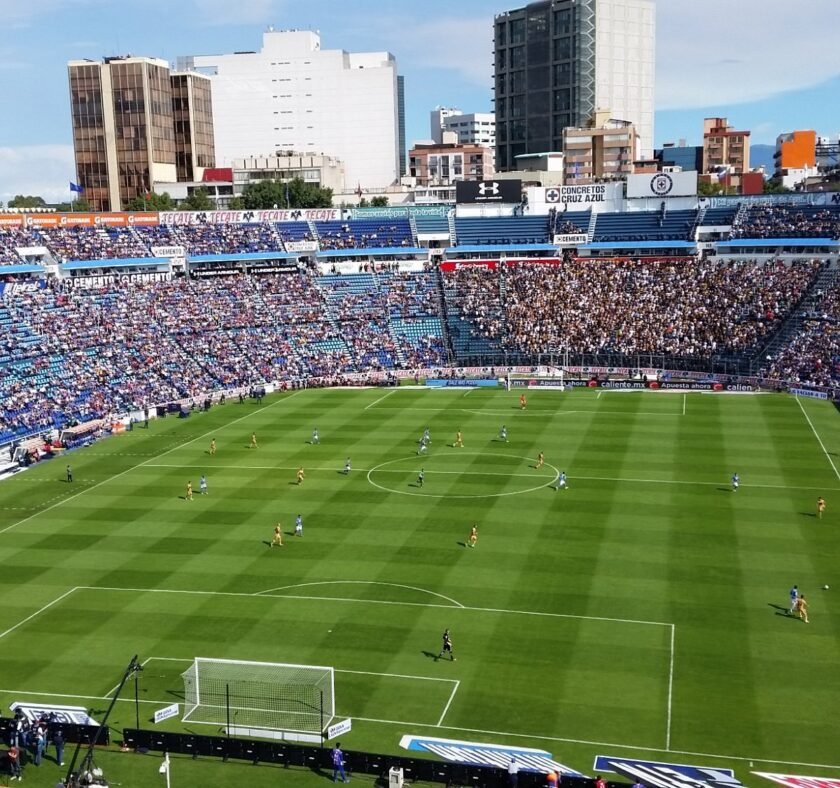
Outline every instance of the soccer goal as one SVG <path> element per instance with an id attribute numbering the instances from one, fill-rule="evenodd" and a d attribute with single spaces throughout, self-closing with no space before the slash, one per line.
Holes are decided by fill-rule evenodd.
<path id="1" fill-rule="evenodd" d="M 320 737 L 335 715 L 334 669 L 330 667 L 204 658 L 196 657 L 192 665 L 181 675 L 184 682 L 184 722 L 225 726 L 229 733 L 242 733 L 258 735 L 257 731 L 280 731 Z"/>

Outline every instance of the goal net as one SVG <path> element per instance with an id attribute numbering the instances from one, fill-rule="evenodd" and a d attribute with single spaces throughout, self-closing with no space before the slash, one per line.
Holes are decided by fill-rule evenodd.
<path id="1" fill-rule="evenodd" d="M 184 683 L 184 722 L 211 724 L 240 728 L 251 728 L 321 734 L 331 722 L 335 714 L 334 701 L 334 668 L 328 667 L 204 658 L 195 658 L 193 664 L 182 675 Z"/>

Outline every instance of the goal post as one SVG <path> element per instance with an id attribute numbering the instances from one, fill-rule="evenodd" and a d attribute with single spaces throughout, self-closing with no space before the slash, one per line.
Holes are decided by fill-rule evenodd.
<path id="1" fill-rule="evenodd" d="M 206 658 L 196 657 L 190 667 L 181 674 L 184 684 L 184 722 L 225 726 L 228 730 L 281 731 L 321 736 L 335 716 L 334 671 L 333 667 Z"/>

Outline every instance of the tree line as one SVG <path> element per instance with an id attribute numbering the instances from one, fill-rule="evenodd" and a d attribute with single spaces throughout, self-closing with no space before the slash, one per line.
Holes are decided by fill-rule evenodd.
<path id="1" fill-rule="evenodd" d="M 247 184 L 241 196 L 237 195 L 230 199 L 228 205 L 229 210 L 332 208 L 333 191 L 296 178 L 289 181 L 264 180 Z M 128 211 L 203 211 L 214 210 L 216 206 L 205 187 L 201 186 L 194 190 L 186 199 L 176 203 L 168 192 L 152 192 L 134 197 L 124 208 Z M 83 198 L 50 206 L 41 196 L 18 195 L 8 202 L 8 208 L 55 208 L 58 212 L 90 211 L 90 204 Z M 386 207 L 389 199 L 385 196 L 377 196 L 370 199 L 361 198 L 359 207 Z"/>

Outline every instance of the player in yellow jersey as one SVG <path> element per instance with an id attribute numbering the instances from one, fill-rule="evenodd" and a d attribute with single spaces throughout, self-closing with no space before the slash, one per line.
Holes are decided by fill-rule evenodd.
<path id="1" fill-rule="evenodd" d="M 539 452 L 538 457 L 536 468 L 538 469 L 544 466 L 545 462 L 544 461 L 544 452 L 540 451 L 542 452 Z"/>
<path id="2" fill-rule="evenodd" d="M 213 438 L 210 443 L 209 453 L 211 457 L 215 455 L 217 446 L 216 445 L 216 440 L 217 439 Z"/>
<path id="3" fill-rule="evenodd" d="M 464 447 L 463 439 L 462 437 L 462 433 L 459 429 L 456 433 L 455 443 L 454 441 L 453 447 Z"/>
<path id="4" fill-rule="evenodd" d="M 826 503 L 824 498 L 821 495 L 817 500 L 817 515 L 818 519 L 822 519 L 822 517 L 826 507 Z"/>
<path id="5" fill-rule="evenodd" d="M 250 448 L 254 449 L 258 448 L 257 439 L 255 432 L 251 434 Z"/>
<path id="6" fill-rule="evenodd" d="M 186 488 L 185 500 L 193 501 L 193 491 L 192 482 L 188 481 Z"/>
<path id="7" fill-rule="evenodd" d="M 525 410 L 527 406 L 527 400 L 525 395 L 524 393 L 520 395 L 519 400 L 520 408 L 521 410 Z"/>
<path id="8" fill-rule="evenodd" d="M 809 623 L 807 608 L 808 607 L 806 599 L 804 595 L 800 595 L 797 600 L 795 608 L 796 614 L 805 623 Z"/>
<path id="9" fill-rule="evenodd" d="M 300 467 L 297 472 L 297 484 L 300 485 L 304 481 L 305 475 L 304 468 Z"/>
<path id="10" fill-rule="evenodd" d="M 468 539 L 468 546 L 473 549 L 477 543 L 477 525 L 474 524 L 471 529 Z"/>
<path id="11" fill-rule="evenodd" d="M 282 535 L 282 528 L 281 523 L 278 522 L 274 529 L 273 537 L 269 547 L 279 546 L 283 546 Z"/>

